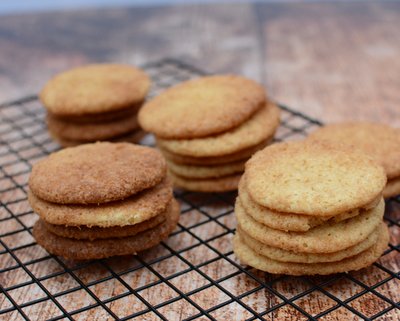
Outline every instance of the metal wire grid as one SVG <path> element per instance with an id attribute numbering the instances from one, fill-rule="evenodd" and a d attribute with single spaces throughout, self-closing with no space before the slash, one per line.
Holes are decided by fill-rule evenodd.
<path id="1" fill-rule="evenodd" d="M 35 95 L 0 106 L 0 191 L 1 195 L 0 222 L 0 320 L 32 320 L 36 319 L 71 320 L 94 318 L 105 320 L 157 320 L 194 319 L 209 320 L 234 319 L 257 320 L 281 319 L 289 315 L 295 319 L 315 320 L 332 318 L 369 320 L 390 318 L 394 320 L 399 318 L 399 239 L 393 236 L 399 235 L 400 205 L 399 197 L 388 200 L 385 218 L 393 235 L 391 244 L 378 263 L 362 271 L 323 277 L 302 277 L 274 276 L 241 266 L 233 254 L 230 241 L 234 231 L 233 208 L 235 193 L 217 194 L 204 194 L 176 191 L 176 196 L 182 207 L 182 214 L 178 227 L 167 240 L 155 248 L 137 256 L 84 262 L 72 262 L 50 255 L 37 245 L 31 235 L 31 229 L 36 217 L 28 205 L 26 196 L 28 176 L 33 163 L 59 148 L 48 136 L 43 120 L 45 113 Z M 144 66 L 154 81 L 153 95 L 176 83 L 202 74 L 204 72 L 175 60 L 168 59 Z M 321 123 L 281 105 L 283 120 L 277 134 L 277 140 L 302 138 Z M 146 137 L 143 143 L 152 144 L 151 137 Z M 110 294 L 101 293 L 105 289 L 112 289 Z"/>

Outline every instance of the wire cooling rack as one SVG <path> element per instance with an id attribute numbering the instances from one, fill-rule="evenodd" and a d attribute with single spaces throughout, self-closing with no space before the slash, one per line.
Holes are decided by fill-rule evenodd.
<path id="1" fill-rule="evenodd" d="M 32 164 L 59 148 L 48 136 L 43 119 L 45 113 L 35 95 L 0 106 L 0 190 L 1 196 L 0 221 L 0 320 L 184 320 L 400 320 L 399 240 L 400 200 L 393 198 L 387 202 L 386 221 L 390 227 L 391 244 L 378 262 L 361 271 L 324 277 L 301 277 L 275 276 L 240 265 L 232 251 L 232 238 L 235 227 L 233 209 L 236 193 L 216 194 L 203 194 L 176 191 L 176 196 L 181 204 L 182 212 L 178 227 L 167 240 L 158 246 L 137 256 L 122 257 L 84 262 L 74 262 L 50 255 L 35 243 L 30 231 L 36 219 L 27 202 L 27 181 Z M 144 66 L 154 81 L 153 95 L 173 84 L 203 74 L 200 70 L 174 60 L 168 59 Z M 322 123 L 281 105 L 283 120 L 277 134 L 277 140 L 302 138 Z M 151 138 L 147 137 L 143 143 L 152 144 Z"/>

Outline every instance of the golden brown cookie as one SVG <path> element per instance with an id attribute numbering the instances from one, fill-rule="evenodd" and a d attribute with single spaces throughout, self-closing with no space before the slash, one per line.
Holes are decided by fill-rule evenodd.
<path id="1" fill-rule="evenodd" d="M 170 88 L 165 91 L 144 105 L 139 114 L 139 122 L 142 128 L 154 134 L 159 137 L 177 139 L 183 139 L 203 137 L 220 133 L 238 126 L 253 115 L 265 103 L 266 97 L 264 88 L 254 81 L 239 76 L 227 75 L 209 76 L 187 81 Z"/>
<path id="2" fill-rule="evenodd" d="M 386 248 L 389 240 L 389 235 L 387 227 L 384 225 L 379 234 L 378 241 L 368 249 L 354 256 L 335 262 L 313 263 L 309 264 L 305 263 L 298 263 L 280 262 L 258 254 L 249 247 L 242 241 L 241 237 L 237 234 L 234 239 L 234 250 L 235 254 L 243 264 L 247 264 L 260 270 L 275 274 L 300 275 L 324 275 L 351 271 L 360 269 L 368 266 L 377 260 L 378 260 Z"/>
<path id="3" fill-rule="evenodd" d="M 89 142 L 99 140 L 105 140 L 124 135 L 138 129 L 138 124 L 136 114 L 132 114 L 124 118 L 106 122 L 78 123 L 67 121 L 47 115 L 47 124 L 50 132 L 52 132 L 55 136 L 63 138 L 67 140 Z"/>
<path id="4" fill-rule="evenodd" d="M 164 181 L 154 187 L 145 190 L 123 200 L 99 204 L 78 205 L 70 204 L 57 204 L 40 199 L 30 191 L 28 195 L 29 202 L 34 211 L 44 220 L 49 223 L 56 225 L 81 226 L 81 225 L 90 226 L 104 227 L 126 226 L 140 223 L 158 215 L 166 209 L 172 198 L 172 186 L 170 180 L 164 178 Z"/>
<path id="5" fill-rule="evenodd" d="M 245 160 L 246 160 L 256 152 L 271 143 L 272 139 L 270 139 L 259 144 L 239 151 L 234 153 L 216 157 L 196 157 L 184 156 L 177 154 L 172 153 L 165 149 L 159 146 L 158 147 L 162 152 L 165 157 L 169 160 L 177 164 L 194 165 L 217 165 Z"/>
<path id="6" fill-rule="evenodd" d="M 165 214 L 160 214 L 156 216 L 145 221 L 132 225 L 123 226 L 103 227 L 92 226 L 94 227 L 81 226 L 83 225 L 77 226 L 54 225 L 42 220 L 42 221 L 46 229 L 52 233 L 62 237 L 70 238 L 75 239 L 90 240 L 112 238 L 120 238 L 135 235 L 139 233 L 152 228 L 164 222 L 166 218 L 165 219 Z"/>
<path id="7" fill-rule="evenodd" d="M 360 215 L 341 222 L 333 223 L 328 222 L 313 228 L 305 232 L 288 232 L 272 229 L 256 221 L 249 215 L 245 211 L 239 199 L 235 202 L 235 213 L 237 218 L 238 224 L 243 231 L 259 241 L 267 245 L 291 251 L 306 253 L 328 253 L 337 252 L 359 243 L 367 238 L 379 225 L 382 221 L 385 205 L 384 201 L 382 198 L 380 204 L 375 208 L 361 212 Z"/>
<path id="8" fill-rule="evenodd" d="M 400 195 L 400 176 L 399 178 L 395 178 L 388 180 L 387 184 L 384 189 L 383 192 L 383 196 L 386 198 L 394 197 L 395 196 Z"/>
<path id="9" fill-rule="evenodd" d="M 241 174 L 232 175 L 215 178 L 207 179 L 191 179 L 182 177 L 174 174 L 170 171 L 170 176 L 173 182 L 175 187 L 181 188 L 192 191 L 201 192 L 225 192 L 232 191 L 237 189 Z"/>
<path id="10" fill-rule="evenodd" d="M 104 203 L 126 198 L 145 189 L 152 187 L 161 182 L 166 174 L 166 164 L 161 154 L 156 150 L 152 148 L 125 143 L 114 143 L 102 142 L 68 148 L 54 153 L 34 165 L 29 180 L 29 188 L 37 197 L 47 201 L 63 204 L 83 204 Z"/>
<path id="11" fill-rule="evenodd" d="M 346 123 L 331 124 L 320 128 L 310 134 L 309 139 L 314 140 L 323 141 L 336 144 L 342 144 L 359 149 L 377 160 L 384 168 L 389 179 L 396 177 L 400 177 L 400 128 L 393 128 L 384 124 L 365 122 L 348 122 Z"/>
<path id="12" fill-rule="evenodd" d="M 84 240 L 79 240 L 62 237 L 52 233 L 46 229 L 45 225 L 42 220 L 38 220 L 34 226 L 33 231 L 33 235 L 38 243 L 46 249 L 51 254 L 62 256 L 68 259 L 79 260 L 84 260 L 106 258 L 112 256 L 130 255 L 150 248 L 156 245 L 166 238 L 175 228 L 179 219 L 180 210 L 179 205 L 176 201 L 172 201 L 171 206 L 166 214 L 166 221 L 151 229 L 142 232 L 133 236 L 118 238 L 101 239 L 92 241 Z"/>
<path id="13" fill-rule="evenodd" d="M 255 252 L 276 261 L 298 263 L 312 263 L 335 262 L 358 254 L 368 249 L 376 243 L 382 228 L 386 228 L 385 224 L 382 222 L 380 226 L 376 229 L 364 240 L 357 244 L 338 252 L 328 253 L 302 253 L 284 250 L 279 248 L 266 245 L 253 238 L 238 227 L 237 232 L 240 236 L 242 242 L 252 249 Z"/>
<path id="14" fill-rule="evenodd" d="M 48 111 L 54 114 L 62 116 L 73 116 L 104 113 L 124 109 L 133 106 L 139 102 L 143 101 L 147 94 L 150 86 L 150 78 L 141 70 L 132 66 L 119 64 L 94 64 L 75 68 L 61 73 L 57 75 L 48 82 L 40 93 L 40 99 Z"/>
<path id="15" fill-rule="evenodd" d="M 246 188 L 251 197 L 255 202 L 272 210 L 280 212 L 318 216 L 333 216 L 362 207 L 372 202 L 381 194 L 386 182 L 386 175 L 382 167 L 364 154 L 353 150 L 307 141 L 274 144 L 256 153 L 246 164 Z"/>
<path id="16" fill-rule="evenodd" d="M 157 143 L 160 147 L 169 151 L 175 154 L 194 157 L 215 157 L 234 153 L 244 149 L 250 148 L 253 146 L 258 145 L 272 138 L 279 124 L 279 108 L 272 104 L 266 104 L 260 109 L 249 119 L 238 126 L 226 132 L 216 135 L 207 137 L 192 139 L 165 139 L 157 138 Z M 209 122 L 213 122 L 212 118 Z"/>
<path id="17" fill-rule="evenodd" d="M 200 178 L 198 179 L 219 177 L 231 175 L 238 173 L 242 173 L 244 171 L 245 161 L 242 161 L 217 165 L 199 166 L 201 165 L 189 165 L 175 164 L 174 162 L 167 160 L 167 164 L 170 171 L 179 176 L 187 178 Z"/>

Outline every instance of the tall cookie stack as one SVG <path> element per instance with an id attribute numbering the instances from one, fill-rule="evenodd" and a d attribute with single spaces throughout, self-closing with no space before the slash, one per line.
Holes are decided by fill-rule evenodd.
<path id="1" fill-rule="evenodd" d="M 141 70 L 132 66 L 116 64 L 98 64 L 76 68 L 62 73 L 56 76 L 47 83 L 40 94 L 40 99 L 48 112 L 47 117 L 48 128 L 51 136 L 63 146 L 72 146 L 95 141 L 127 141 L 134 142 L 143 137 L 137 122 L 137 113 L 147 95 L 150 85 L 149 77 Z"/>
<path id="2" fill-rule="evenodd" d="M 242 262 L 261 270 L 278 274 L 300 275 L 329 274 L 361 269 L 371 264 L 380 257 L 388 243 L 388 230 L 382 219 L 385 207 L 382 193 L 386 180 L 384 169 L 363 154 L 351 150 L 339 149 L 320 144 L 304 142 L 291 142 L 272 145 L 257 153 L 247 162 L 245 173 L 240 181 L 239 194 L 235 207 L 238 225 L 234 243 L 234 252 Z"/>
<path id="3" fill-rule="evenodd" d="M 311 133 L 308 140 L 321 141 L 334 144 L 346 145 L 352 148 L 356 148 L 374 158 L 384 167 L 388 180 L 382 195 L 386 198 L 392 197 L 400 194 L 400 128 L 393 128 L 387 125 L 375 123 L 363 122 L 348 122 L 344 123 L 333 124 L 322 127 Z"/>
<path id="4" fill-rule="evenodd" d="M 35 164 L 29 180 L 29 202 L 40 218 L 33 227 L 33 234 L 39 244 L 43 246 L 50 253 L 77 260 L 103 258 L 118 255 L 136 254 L 161 242 L 176 226 L 180 212 L 179 206 L 172 193 L 172 185 L 166 175 L 166 163 L 159 152 L 151 148 L 125 143 L 111 143 L 103 142 L 64 149 Z"/>
<path id="5" fill-rule="evenodd" d="M 265 90 L 258 84 L 251 80 L 237 76 L 211 76 L 188 81 L 171 88 L 144 105 L 139 114 L 139 123 L 146 130 L 155 134 L 158 146 L 166 158 L 173 181 L 176 186 L 189 190 L 204 192 L 222 192 L 236 189 L 246 161 L 254 152 L 264 147 L 272 140 L 279 123 L 279 109 L 266 99 Z"/>

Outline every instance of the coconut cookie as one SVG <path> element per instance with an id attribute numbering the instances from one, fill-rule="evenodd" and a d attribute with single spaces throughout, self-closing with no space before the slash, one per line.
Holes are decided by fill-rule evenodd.
<path id="1" fill-rule="evenodd" d="M 388 177 L 387 185 L 383 193 L 384 197 L 387 198 L 400 194 L 400 129 L 391 127 L 387 125 L 375 123 L 363 122 L 349 122 L 345 123 L 332 124 L 322 127 L 311 133 L 308 139 L 316 141 L 324 141 L 329 143 L 347 145 L 356 148 L 377 160 L 384 168 Z"/>
<path id="2" fill-rule="evenodd" d="M 271 273 L 297 275 L 329 274 L 361 269 L 377 260 L 387 246 L 388 238 L 388 229 L 382 221 L 385 208 L 382 193 L 386 183 L 386 176 L 382 167 L 363 153 L 346 148 L 341 148 L 309 141 L 276 144 L 259 151 L 246 163 L 245 172 L 239 183 L 239 193 L 235 206 L 235 214 L 238 222 L 238 226 L 234 242 L 234 252 L 241 261 L 254 267 Z"/>
<path id="3" fill-rule="evenodd" d="M 137 120 L 137 113 L 147 95 L 150 85 L 150 79 L 143 71 L 132 66 L 119 64 L 95 64 L 77 68 L 58 74 L 45 85 L 40 94 L 40 99 L 48 112 L 47 123 L 51 136 L 64 147 L 102 140 L 112 141 L 118 138 L 122 139 L 135 137 L 139 139 L 140 135 L 132 135 L 140 132 Z"/>
<path id="4" fill-rule="evenodd" d="M 173 197 L 171 180 L 167 177 L 166 164 L 160 153 L 151 148 L 125 143 L 98 142 L 65 149 L 55 153 L 35 164 L 30 175 L 28 200 L 33 209 L 40 217 L 33 230 L 33 234 L 39 244 L 52 254 L 60 255 L 70 259 L 86 259 L 101 258 L 117 255 L 134 254 L 157 244 L 168 236 L 175 227 L 179 218 L 179 205 Z"/>
<path id="5" fill-rule="evenodd" d="M 144 129 L 153 133 L 156 137 L 157 144 L 167 159 L 172 178 L 175 185 L 188 190 L 206 192 L 223 192 L 237 189 L 238 179 L 243 171 L 244 164 L 253 153 L 262 148 L 272 141 L 276 130 L 280 122 L 280 109 L 266 98 L 265 90 L 257 83 L 244 77 L 223 75 L 204 77 L 185 82 L 169 89 L 144 105 L 138 116 L 139 123 Z"/>

